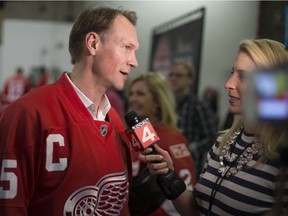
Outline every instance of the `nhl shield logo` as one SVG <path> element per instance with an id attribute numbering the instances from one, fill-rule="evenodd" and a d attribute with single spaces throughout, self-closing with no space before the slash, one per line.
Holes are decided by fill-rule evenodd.
<path id="1" fill-rule="evenodd" d="M 107 125 L 101 125 L 100 128 L 100 132 L 102 136 L 106 136 L 107 134 Z"/>

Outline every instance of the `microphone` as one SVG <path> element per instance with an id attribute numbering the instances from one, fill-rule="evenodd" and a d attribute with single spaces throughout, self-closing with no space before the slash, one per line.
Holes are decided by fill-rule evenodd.
<path id="1" fill-rule="evenodd" d="M 150 122 L 148 118 L 147 118 L 142 121 L 138 115 L 135 111 L 131 111 L 131 112 L 124 116 L 124 118 L 126 122 L 129 127 L 130 128 L 125 131 L 128 139 L 131 143 L 133 147 L 136 152 L 144 150 L 145 147 L 151 146 L 155 154 L 157 154 L 157 153 L 154 148 L 153 144 L 157 141 L 159 140 L 159 138 L 156 132 Z"/>
<path id="2" fill-rule="evenodd" d="M 148 118 L 147 118 L 142 121 L 138 115 L 135 111 L 131 111 L 123 117 L 129 127 L 126 131 L 127 138 L 131 143 L 135 151 L 140 151 L 147 147 L 151 147 L 153 151 L 150 153 L 155 154 L 158 153 L 153 146 L 156 141 L 160 140 L 156 132 L 150 122 Z M 157 182 L 167 199 L 171 200 L 175 199 L 186 190 L 186 186 L 184 182 L 177 174 L 174 170 L 169 169 L 168 173 L 161 175 L 157 176 Z"/>

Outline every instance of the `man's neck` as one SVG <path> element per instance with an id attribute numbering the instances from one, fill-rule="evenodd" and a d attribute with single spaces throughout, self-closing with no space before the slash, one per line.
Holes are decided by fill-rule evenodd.
<path id="1" fill-rule="evenodd" d="M 90 100 L 98 106 L 103 96 L 106 91 L 100 84 L 96 83 L 95 82 L 95 78 L 92 72 L 86 70 L 88 68 L 74 67 L 72 72 L 70 76 L 70 78 L 72 81 L 82 93 L 86 95 Z"/>
<path id="2" fill-rule="evenodd" d="M 176 101 L 181 101 L 184 97 L 190 93 L 190 89 L 185 89 L 185 90 L 180 92 L 176 92 L 174 93 Z"/>

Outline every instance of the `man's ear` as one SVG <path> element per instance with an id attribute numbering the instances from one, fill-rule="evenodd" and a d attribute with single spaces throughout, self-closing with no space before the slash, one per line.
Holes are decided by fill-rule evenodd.
<path id="1" fill-rule="evenodd" d="M 94 55 L 96 54 L 96 50 L 100 41 L 100 38 L 98 34 L 94 32 L 90 32 L 88 33 L 87 34 L 85 40 L 87 51 L 90 53 L 88 54 Z"/>

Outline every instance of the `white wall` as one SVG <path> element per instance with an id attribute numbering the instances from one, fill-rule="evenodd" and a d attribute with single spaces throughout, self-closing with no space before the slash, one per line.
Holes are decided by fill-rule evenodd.
<path id="1" fill-rule="evenodd" d="M 227 111 L 228 101 L 226 90 L 224 88 L 224 84 L 228 77 L 234 60 L 239 42 L 244 38 L 256 38 L 259 1 L 154 1 L 135 1 L 105 1 L 106 4 L 112 7 L 117 7 L 122 6 L 125 8 L 136 11 L 138 15 L 137 31 L 140 44 L 140 48 L 137 54 L 139 63 L 139 67 L 133 71 L 137 73 L 145 71 L 149 68 L 149 58 L 151 47 L 152 30 L 153 28 L 173 19 L 204 6 L 206 9 L 206 14 L 203 40 L 200 77 L 199 80 L 199 93 L 201 94 L 204 88 L 208 86 L 216 87 L 220 93 L 219 103 L 221 120 L 223 120 Z M 13 20 L 5 20 L 3 26 L 3 42 L 1 63 L 0 79 L 1 83 L 9 74 L 13 73 L 16 67 L 21 64 L 27 72 L 33 64 L 43 64 L 59 66 L 63 70 L 71 70 L 70 59 L 68 49 L 68 37 L 71 26 L 66 23 L 37 22 Z M 98 1 L 88 1 L 85 7 L 95 5 L 101 3 Z M 42 50 L 47 50 L 47 55 L 41 55 Z M 57 50 L 57 44 L 62 44 L 62 48 Z"/>
<path id="2" fill-rule="evenodd" d="M 149 57 L 151 49 L 152 30 L 153 28 L 173 19 L 202 7 L 206 7 L 206 13 L 202 51 L 199 91 L 200 95 L 206 86 L 211 86 L 217 88 L 220 94 L 219 104 L 221 121 L 223 121 L 227 111 L 228 103 L 227 93 L 223 86 L 229 76 L 239 43 L 243 39 L 256 37 L 258 21 L 258 13 L 259 1 L 137 1 L 133 1 L 105 1 L 105 4 L 116 8 L 120 6 L 137 12 L 138 18 L 137 28 L 140 45 L 140 49 L 137 53 L 139 63 L 139 67 L 134 71 L 139 72 L 146 71 L 149 67 Z M 87 2 L 87 6 L 95 5 L 97 2 Z"/>
<path id="3" fill-rule="evenodd" d="M 38 21 L 5 19 L 3 23 L 3 42 L 0 55 L 2 64 L 1 65 L 1 71 L 0 76 L 1 86 L 7 77 L 14 73 L 16 68 L 19 66 L 23 67 L 26 75 L 28 75 L 31 71 L 32 67 L 44 65 L 49 69 L 56 67 L 62 70 L 69 70 L 72 68 L 68 51 L 68 42 L 69 34 L 72 24 L 73 23 L 58 23 Z"/>

